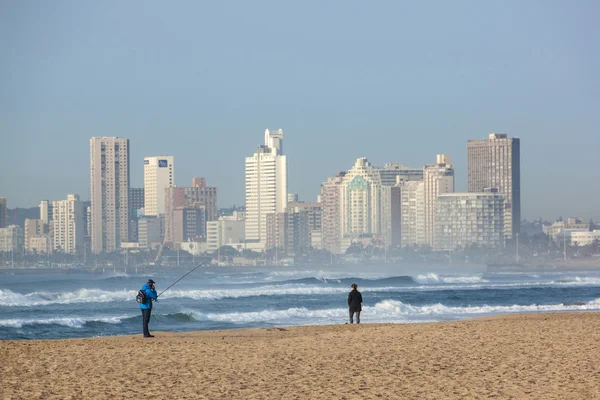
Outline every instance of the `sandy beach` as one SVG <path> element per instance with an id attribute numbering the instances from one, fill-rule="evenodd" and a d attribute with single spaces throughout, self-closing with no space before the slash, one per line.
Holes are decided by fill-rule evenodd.
<path id="1" fill-rule="evenodd" d="M 99 338 L 44 341 L 0 341 L 0 397 L 4 399 L 363 399 L 483 399 L 600 399 L 600 313 L 560 313 L 547 314 L 514 315 L 447 323 L 392 325 L 342 325 L 176 333 L 154 332 L 156 338 L 144 339 L 141 335 Z"/>

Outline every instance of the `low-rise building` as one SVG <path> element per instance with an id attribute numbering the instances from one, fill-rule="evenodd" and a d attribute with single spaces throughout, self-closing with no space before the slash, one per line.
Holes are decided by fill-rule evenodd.
<path id="1" fill-rule="evenodd" d="M 571 239 L 572 243 L 577 243 L 578 246 L 582 246 L 591 245 L 596 241 L 600 241 L 600 230 L 592 230 L 594 231 L 574 232 L 571 235 Z"/>
<path id="2" fill-rule="evenodd" d="M 18 253 L 23 251 L 24 239 L 24 234 L 23 229 L 16 225 L 10 225 L 4 228 L 0 228 L 0 252 L 16 252 Z"/>

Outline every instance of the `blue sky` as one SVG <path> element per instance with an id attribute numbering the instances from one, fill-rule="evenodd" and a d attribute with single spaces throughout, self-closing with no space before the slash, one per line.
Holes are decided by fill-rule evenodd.
<path id="1" fill-rule="evenodd" d="M 522 138 L 522 216 L 552 218 L 568 215 L 600 219 L 600 172 L 598 168 L 600 111 L 599 3 L 592 1 L 527 1 L 497 2 L 468 1 L 378 2 L 274 2 L 42 1 L 0 2 L 0 152 L 3 159 L 0 177 L 0 196 L 9 197 L 9 207 L 38 205 L 40 199 L 63 199 L 69 193 L 79 193 L 83 199 L 89 199 L 89 138 L 93 136 L 119 136 L 131 139 L 131 186 L 142 186 L 143 156 L 163 154 L 175 155 L 176 184 L 189 185 L 193 176 L 206 176 L 208 184 L 219 187 L 220 206 L 244 203 L 244 161 L 263 140 L 265 128 L 284 129 L 289 176 L 289 191 L 308 201 L 315 200 L 321 182 L 338 171 L 350 168 L 358 157 L 367 157 L 375 166 L 397 161 L 416 168 L 434 161 L 436 153 L 450 153 L 456 168 L 456 190 L 466 190 L 466 140 L 486 137 L 489 132 L 500 132 Z"/>

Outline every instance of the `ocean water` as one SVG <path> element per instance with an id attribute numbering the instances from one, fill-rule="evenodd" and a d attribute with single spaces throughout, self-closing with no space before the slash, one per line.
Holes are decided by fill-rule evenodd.
<path id="1" fill-rule="evenodd" d="M 362 323 L 415 323 L 458 320 L 499 314 L 576 311 L 600 311 L 600 271 L 556 271 L 490 272 L 475 268 L 438 269 L 422 267 L 410 269 L 390 266 L 380 267 L 336 266 L 330 269 L 312 268 L 199 268 L 164 293 L 154 306 L 150 327 L 151 332 L 203 330 L 304 325 L 342 324 L 347 321 L 347 296 L 351 283 L 357 283 L 363 296 Z M 159 293 L 190 269 L 157 269 L 142 273 L 109 271 L 94 274 L 70 271 L 66 273 L 24 273 L 0 271 L 0 339 L 52 339 L 137 334 L 141 333 L 141 313 L 135 300 L 136 293 L 149 277 L 156 281 Z"/>

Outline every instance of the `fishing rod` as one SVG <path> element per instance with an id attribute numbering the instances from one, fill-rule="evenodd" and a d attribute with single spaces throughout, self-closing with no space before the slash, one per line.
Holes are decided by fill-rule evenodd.
<path id="1" fill-rule="evenodd" d="M 166 291 L 184 278 L 191 273 L 201 266 L 205 265 L 206 264 L 212 260 L 212 258 L 208 258 L 202 262 L 194 268 L 188 272 L 169 286 L 165 289 L 159 294 L 158 293 L 157 298 L 163 294 Z"/>

